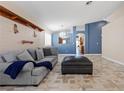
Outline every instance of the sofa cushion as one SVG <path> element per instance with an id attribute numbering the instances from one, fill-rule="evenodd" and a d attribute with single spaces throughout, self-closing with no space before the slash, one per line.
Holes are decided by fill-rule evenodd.
<path id="1" fill-rule="evenodd" d="M 49 48 L 43 48 L 44 56 L 51 56 L 52 54 L 51 49 Z"/>
<path id="2" fill-rule="evenodd" d="M 20 59 L 18 60 L 24 60 L 25 61 L 29 60 L 34 61 L 34 60 L 31 55 L 26 51 L 28 50 L 25 50 L 20 54 L 16 56 Z"/>
<path id="3" fill-rule="evenodd" d="M 5 62 L 10 62 L 17 61 L 16 55 L 15 57 L 12 53 L 8 53 L 3 55 L 3 60 L 4 58 Z"/>
<path id="4" fill-rule="evenodd" d="M 57 55 L 58 53 L 58 52 L 57 48 L 51 48 L 51 51 L 52 55 Z"/>
<path id="5" fill-rule="evenodd" d="M 27 49 L 27 50 L 34 60 L 37 60 L 36 51 L 36 49 Z"/>
<path id="6" fill-rule="evenodd" d="M 32 71 L 32 76 L 38 76 L 44 73 L 46 73 L 46 70 L 49 70 L 45 67 L 35 67 Z"/>
<path id="7" fill-rule="evenodd" d="M 44 58 L 38 61 L 35 61 L 38 63 L 46 61 L 52 62 L 54 59 L 55 58 Z"/>
<path id="8" fill-rule="evenodd" d="M 37 60 L 40 60 L 44 58 L 44 56 L 43 49 L 36 49 Z"/>
<path id="9" fill-rule="evenodd" d="M 31 71 L 34 67 L 33 63 L 29 62 L 30 63 L 25 64 L 22 70 L 23 71 Z M 4 63 L 0 63 L 0 72 L 4 72 L 7 68 L 8 66 L 12 64 L 13 63 L 2 62 Z"/>
<path id="10" fill-rule="evenodd" d="M 7 63 L 8 62 L 2 62 L 4 63 L 0 63 L 0 73 L 5 71 L 6 70 L 8 66 L 12 64 L 11 62 Z"/>
<path id="11" fill-rule="evenodd" d="M 54 66 L 57 60 L 57 58 L 56 57 L 52 58 L 53 57 L 49 58 L 51 57 L 46 57 L 38 61 L 35 62 L 38 63 L 46 61 L 48 61 L 53 64 L 51 65 Z"/>
<path id="12" fill-rule="evenodd" d="M 50 58 L 57 59 L 57 56 L 47 56 L 44 58 Z"/>
<path id="13" fill-rule="evenodd" d="M 0 63 L 3 62 L 4 62 L 1 56 L 0 58 Z"/>

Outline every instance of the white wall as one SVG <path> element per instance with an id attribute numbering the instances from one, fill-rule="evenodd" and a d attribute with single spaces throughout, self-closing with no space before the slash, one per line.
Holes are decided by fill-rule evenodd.
<path id="1" fill-rule="evenodd" d="M 51 33 L 47 31 L 45 31 L 45 46 L 51 46 Z"/>
<path id="2" fill-rule="evenodd" d="M 76 31 L 85 31 L 85 25 L 80 25 L 82 26 L 76 26 Z"/>
<path id="3" fill-rule="evenodd" d="M 15 23 L 15 22 L 8 19 L 0 16 L 0 53 L 13 50 L 20 49 L 32 48 L 39 47 L 44 47 L 45 45 L 45 32 L 40 32 L 36 31 L 37 36 L 35 39 L 33 36 L 33 32 L 34 30 L 32 29 L 17 23 Z M 14 32 L 13 28 L 14 24 L 16 24 L 17 24 L 19 32 L 20 33 L 14 34 Z M 35 42 L 32 44 L 22 44 L 21 42 L 23 40 L 27 40 Z"/>
<path id="4" fill-rule="evenodd" d="M 102 54 L 103 56 L 116 62 L 120 62 L 120 63 L 124 64 L 124 6 L 114 12 L 113 14 L 109 16 L 107 20 L 110 22 L 111 23 L 109 23 L 105 26 L 103 27 L 102 34 Z"/>

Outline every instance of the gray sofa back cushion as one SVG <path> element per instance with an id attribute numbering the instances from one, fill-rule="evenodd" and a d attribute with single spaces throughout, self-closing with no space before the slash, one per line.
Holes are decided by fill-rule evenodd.
<path id="1" fill-rule="evenodd" d="M 58 49 L 54 47 L 52 47 L 51 50 L 52 55 L 57 55 L 58 53 Z"/>
<path id="2" fill-rule="evenodd" d="M 3 55 L 3 60 L 4 58 L 5 62 L 12 62 L 17 61 L 16 55 L 15 57 L 12 53 L 7 53 Z"/>
<path id="3" fill-rule="evenodd" d="M 29 54 L 27 50 L 24 50 L 21 54 L 17 55 L 18 59 L 21 60 L 28 61 L 26 60 L 34 61 L 34 60 L 30 54 Z"/>
<path id="4" fill-rule="evenodd" d="M 49 48 L 43 48 L 44 56 L 51 56 L 52 54 L 51 49 Z"/>
<path id="5" fill-rule="evenodd" d="M 4 62 L 1 56 L 0 57 L 0 63 L 3 62 Z"/>
<path id="6" fill-rule="evenodd" d="M 40 60 L 44 58 L 44 56 L 43 49 L 39 48 L 41 49 L 36 49 L 37 60 Z"/>
<path id="7" fill-rule="evenodd" d="M 34 60 L 37 60 L 36 51 L 36 49 L 27 49 L 27 50 Z"/>

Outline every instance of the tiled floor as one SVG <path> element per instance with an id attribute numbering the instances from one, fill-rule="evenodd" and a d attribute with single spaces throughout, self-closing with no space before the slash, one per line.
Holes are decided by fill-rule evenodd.
<path id="1" fill-rule="evenodd" d="M 100 56 L 93 56 L 89 55 L 91 56 L 87 56 L 91 61 L 92 59 L 93 65 L 93 75 L 61 75 L 61 60 L 62 60 L 64 56 L 59 56 L 59 61 L 58 63 L 53 70 L 53 71 L 49 73 L 49 74 L 38 87 L 30 86 L 6 86 L 0 87 L 0 90 L 2 90 L 21 91 L 19 90 L 23 91 L 27 90 L 28 91 L 38 91 L 42 90 L 47 91 L 54 90 L 67 91 L 78 90 L 76 91 L 85 90 L 102 90 L 100 91 L 109 90 L 107 91 L 114 90 L 124 90 L 124 66 L 122 65 L 117 64 L 104 59 Z"/>

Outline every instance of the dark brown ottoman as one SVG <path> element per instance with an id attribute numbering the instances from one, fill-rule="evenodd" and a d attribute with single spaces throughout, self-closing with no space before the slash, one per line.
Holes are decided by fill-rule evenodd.
<path id="1" fill-rule="evenodd" d="M 62 74 L 92 74 L 93 72 L 93 65 L 91 61 L 87 58 L 83 56 L 78 57 L 72 56 L 66 56 L 63 60 L 63 61 L 61 65 L 61 70 Z"/>

